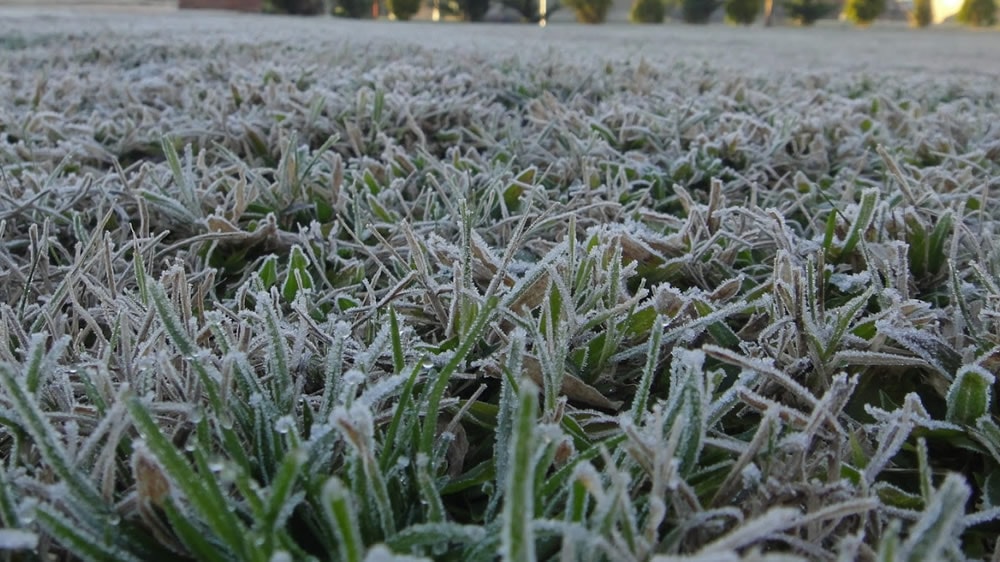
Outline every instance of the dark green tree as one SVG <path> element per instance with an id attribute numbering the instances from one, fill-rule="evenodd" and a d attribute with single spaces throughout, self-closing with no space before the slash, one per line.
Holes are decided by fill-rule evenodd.
<path id="1" fill-rule="evenodd" d="M 994 25 L 997 21 L 997 5 L 994 0 L 965 0 L 956 17 L 958 21 L 964 24 L 980 27 L 986 27 Z"/>
<path id="2" fill-rule="evenodd" d="M 844 14 L 847 19 L 857 25 L 866 26 L 870 24 L 883 13 L 886 7 L 886 0 L 847 0 L 844 10 Z"/>
<path id="3" fill-rule="evenodd" d="M 501 0 L 504 6 L 517 11 L 525 21 L 536 23 L 541 19 L 538 0 Z M 547 3 L 547 12 L 546 16 L 549 17 L 561 7 L 557 0 L 549 0 Z"/>
<path id="4" fill-rule="evenodd" d="M 634 0 L 631 7 L 630 14 L 630 20 L 634 23 L 663 23 L 666 14 L 666 10 L 662 0 Z"/>
<path id="5" fill-rule="evenodd" d="M 822 0 L 783 0 L 782 5 L 787 17 L 795 23 L 799 25 L 808 26 L 812 25 L 819 19 L 833 12 L 836 8 L 835 4 L 826 2 Z"/>
<path id="6" fill-rule="evenodd" d="M 264 12 L 270 12 L 297 15 L 316 15 L 326 13 L 327 6 L 324 0 L 269 0 L 264 3 Z"/>
<path id="7" fill-rule="evenodd" d="M 386 6 L 390 13 L 394 15 L 397 20 L 404 21 L 408 21 L 419 11 L 421 4 L 421 0 L 386 0 Z"/>
<path id="8" fill-rule="evenodd" d="M 372 10 L 373 0 L 337 0 L 333 13 L 337 16 L 357 19 L 370 18 L 372 14 Z"/>
<path id="9" fill-rule="evenodd" d="M 461 0 L 460 4 L 461 6 L 463 18 L 467 21 L 471 21 L 475 22 L 482 21 L 489 10 L 490 4 L 490 0 Z"/>
<path id="10" fill-rule="evenodd" d="M 683 20 L 688 23 L 697 24 L 707 24 L 711 16 L 720 5 L 722 0 L 682 0 L 681 3 Z"/>
<path id="11" fill-rule="evenodd" d="M 933 22 L 932 0 L 914 0 L 913 8 L 909 16 L 911 26 L 922 28 L 929 26 Z"/>
<path id="12" fill-rule="evenodd" d="M 602 23 L 606 20 L 607 13 L 613 0 L 565 0 L 565 4 L 574 10 L 578 22 L 592 24 Z"/>
<path id="13" fill-rule="evenodd" d="M 749 25 L 753 23 L 761 9 L 761 0 L 725 0 L 724 9 L 727 20 L 733 23 L 745 25 Z"/>

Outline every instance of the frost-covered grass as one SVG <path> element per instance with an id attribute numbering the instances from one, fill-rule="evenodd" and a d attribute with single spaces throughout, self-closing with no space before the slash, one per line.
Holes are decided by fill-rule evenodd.
<path id="1" fill-rule="evenodd" d="M 0 19 L 0 545 L 1 559 L 198 560 L 520 560 L 943 560 L 995 557 L 1000 511 L 1000 435 L 993 385 L 1000 363 L 1000 178 L 1000 117 L 995 34 L 914 34 L 893 30 L 723 30 L 605 28 L 384 25 L 273 18 L 177 15 L 155 21 L 124 15 L 40 15 L 28 9 Z M 865 51 L 879 41 L 900 50 Z"/>

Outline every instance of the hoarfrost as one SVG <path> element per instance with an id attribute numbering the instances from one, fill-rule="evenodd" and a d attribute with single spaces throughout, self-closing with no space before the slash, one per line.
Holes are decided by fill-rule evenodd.
<path id="1" fill-rule="evenodd" d="M 854 274 L 836 273 L 831 274 L 828 281 L 835 286 L 843 293 L 855 293 L 866 289 L 872 280 L 870 271 L 866 270 Z"/>
<path id="2" fill-rule="evenodd" d="M 38 547 L 39 535 L 29 531 L 18 529 L 0 529 L 0 551 L 33 550 Z"/>

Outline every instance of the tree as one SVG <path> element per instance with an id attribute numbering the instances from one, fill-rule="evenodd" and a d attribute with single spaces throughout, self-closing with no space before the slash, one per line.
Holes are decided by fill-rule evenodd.
<path id="1" fill-rule="evenodd" d="M 327 3 L 323 0 L 271 0 L 265 3 L 265 11 L 282 13 L 296 15 L 316 15 L 325 13 L 329 13 Z"/>
<path id="2" fill-rule="evenodd" d="M 421 0 L 386 0 L 387 9 L 394 15 L 397 20 L 406 21 L 410 20 L 420 9 Z"/>
<path id="3" fill-rule="evenodd" d="M 727 20 L 733 23 L 748 25 L 752 24 L 756 18 L 761 8 L 761 4 L 760 0 L 725 0 L 724 9 Z"/>
<path id="4" fill-rule="evenodd" d="M 464 19 L 467 21 L 473 21 L 475 22 L 482 21 L 489 10 L 490 4 L 490 0 L 461 0 L 460 3 L 462 10 Z"/>
<path id="5" fill-rule="evenodd" d="M 666 14 L 666 10 L 662 0 L 634 0 L 630 12 L 630 20 L 634 23 L 663 23 Z"/>
<path id="6" fill-rule="evenodd" d="M 606 18 L 608 10 L 611 6 L 612 0 L 565 0 L 566 5 L 570 7 L 575 11 L 577 19 L 580 23 L 596 24 L 604 22 Z"/>
<path id="7" fill-rule="evenodd" d="M 836 8 L 835 4 L 825 2 L 822 0 L 783 0 L 782 6 L 788 18 L 799 25 L 808 26 L 812 25 L 819 19 L 833 12 Z"/>
<path id="8" fill-rule="evenodd" d="M 914 0 L 913 9 L 909 15 L 911 26 L 922 28 L 929 26 L 933 22 L 932 0 Z"/>
<path id="9" fill-rule="evenodd" d="M 965 24 L 980 27 L 986 27 L 994 25 L 997 21 L 997 6 L 994 0 L 965 0 L 956 16 L 957 21 Z"/>
<path id="10" fill-rule="evenodd" d="M 685 22 L 695 24 L 707 24 L 711 16 L 719 6 L 722 0 L 682 0 L 682 16 Z"/>
<path id="11" fill-rule="evenodd" d="M 515 10 L 519 13 L 524 20 L 535 23 L 539 22 L 541 18 L 539 6 L 537 0 L 502 0 L 503 5 L 508 8 Z M 555 0 L 547 3 L 547 18 L 560 7 Z"/>
<path id="12" fill-rule="evenodd" d="M 370 18 L 372 14 L 372 8 L 373 0 L 337 0 L 337 4 L 333 14 L 339 16 L 357 19 Z"/>
<path id="13" fill-rule="evenodd" d="M 858 25 L 865 26 L 869 25 L 879 16 L 883 13 L 886 7 L 886 0 L 847 0 L 844 10 L 845 17 L 850 21 Z M 991 2 L 994 0 L 987 0 Z"/>

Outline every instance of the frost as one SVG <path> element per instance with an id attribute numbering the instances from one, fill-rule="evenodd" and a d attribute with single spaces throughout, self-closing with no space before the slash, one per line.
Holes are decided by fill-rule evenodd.
<path id="1" fill-rule="evenodd" d="M 0 550 L 10 551 L 21 550 L 34 550 L 37 546 L 39 540 L 39 536 L 32 532 L 19 529 L 0 529 Z"/>
<path id="2" fill-rule="evenodd" d="M 871 281 L 871 273 L 866 270 L 855 274 L 834 273 L 829 276 L 829 282 L 835 286 L 843 293 L 847 294 L 860 292 L 867 288 Z"/>
<path id="3" fill-rule="evenodd" d="M 343 374 L 343 380 L 345 384 L 353 386 L 358 386 L 364 383 L 367 378 L 364 373 L 359 370 L 355 369 L 351 369 Z"/>
<path id="4" fill-rule="evenodd" d="M 292 431 L 296 428 L 296 424 L 295 420 L 290 416 L 286 415 L 278 418 L 278 419 L 275 423 L 275 430 L 280 434 L 286 434 Z"/>

